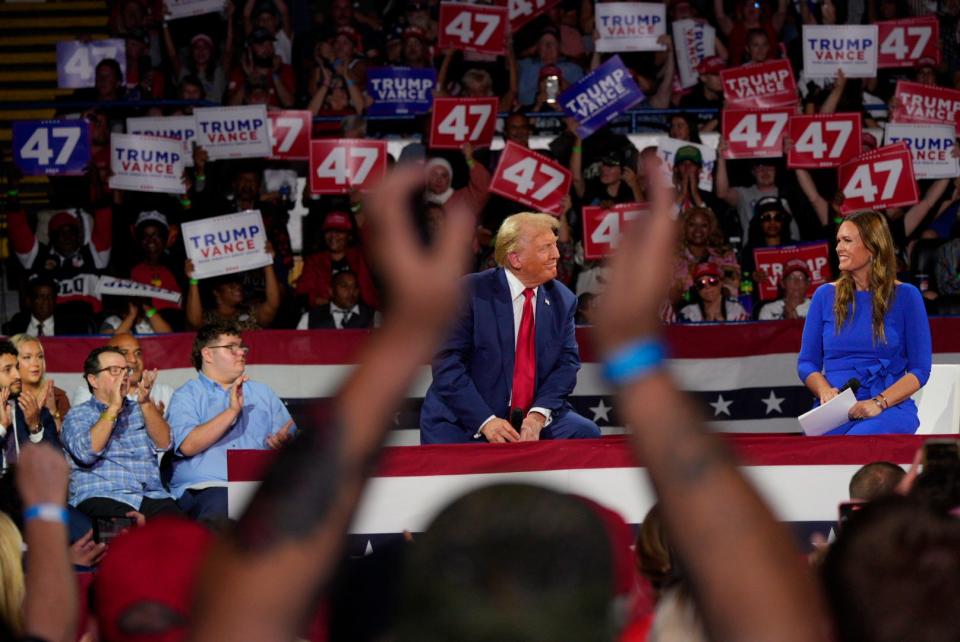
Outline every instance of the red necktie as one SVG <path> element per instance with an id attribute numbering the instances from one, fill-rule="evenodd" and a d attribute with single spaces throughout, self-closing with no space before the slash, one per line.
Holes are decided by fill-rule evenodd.
<path id="1" fill-rule="evenodd" d="M 533 305 L 534 289 L 527 288 L 523 292 L 525 299 L 523 307 L 516 345 L 511 407 L 521 409 L 525 414 L 533 403 L 536 369 L 535 342 L 535 329 Z"/>

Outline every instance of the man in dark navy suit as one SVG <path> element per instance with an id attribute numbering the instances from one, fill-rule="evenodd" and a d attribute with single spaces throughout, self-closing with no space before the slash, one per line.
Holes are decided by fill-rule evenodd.
<path id="1" fill-rule="evenodd" d="M 551 215 L 524 213 L 506 218 L 498 233 L 494 256 L 501 267 L 470 275 L 465 279 L 468 295 L 465 309 L 453 331 L 435 357 L 432 365 L 433 381 L 421 409 L 421 443 L 458 443 L 484 439 L 489 442 L 531 441 L 541 439 L 600 437 L 598 426 L 574 412 L 566 399 L 574 389 L 580 364 L 574 319 L 577 300 L 571 291 L 555 280 L 559 255 L 557 244 L 558 221 Z"/>

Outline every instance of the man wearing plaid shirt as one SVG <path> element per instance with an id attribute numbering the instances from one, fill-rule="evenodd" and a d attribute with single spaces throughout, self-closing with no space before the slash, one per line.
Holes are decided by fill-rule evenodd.
<path id="1" fill-rule="evenodd" d="M 93 398 L 71 409 L 65 418 L 61 437 L 72 463 L 69 494 L 69 503 L 92 518 L 100 517 L 107 518 L 127 516 L 134 510 L 149 518 L 160 513 L 180 512 L 170 495 L 161 484 L 157 453 L 169 448 L 171 442 L 170 429 L 161 412 L 150 399 L 150 391 L 156 379 L 157 371 L 144 371 L 136 400 L 127 399 L 131 369 L 121 351 L 117 347 L 105 346 L 92 350 L 84 364 L 84 376 Z"/>

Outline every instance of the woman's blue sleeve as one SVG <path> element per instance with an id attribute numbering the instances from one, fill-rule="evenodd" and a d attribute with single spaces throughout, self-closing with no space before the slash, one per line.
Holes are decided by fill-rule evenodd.
<path id="1" fill-rule="evenodd" d="M 932 343 L 929 322 L 921 293 L 915 286 L 907 284 L 901 284 L 898 289 L 903 295 L 901 314 L 903 319 L 907 365 L 907 373 L 915 375 L 921 386 L 925 385 L 929 377 L 932 365 Z"/>
<path id="2" fill-rule="evenodd" d="M 813 373 L 822 371 L 823 363 L 823 343 L 822 339 L 823 317 L 825 310 L 826 288 L 833 288 L 831 284 L 823 284 L 815 291 L 804 325 L 800 352 L 798 356 L 798 374 L 801 381 L 805 384 L 808 377 Z"/>

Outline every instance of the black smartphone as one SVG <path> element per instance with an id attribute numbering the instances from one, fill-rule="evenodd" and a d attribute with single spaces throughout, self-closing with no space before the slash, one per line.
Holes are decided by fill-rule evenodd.
<path id="1" fill-rule="evenodd" d="M 118 517 L 106 518 L 98 517 L 93 520 L 93 537 L 96 542 L 101 543 L 108 543 L 115 537 L 128 529 L 136 527 L 137 523 L 135 518 L 129 517 Z"/>
<path id="2" fill-rule="evenodd" d="M 932 439 L 925 442 L 923 448 L 924 454 L 923 461 L 925 469 L 943 467 L 953 467 L 960 466 L 960 447 L 957 440 L 951 439 Z"/>
<path id="3" fill-rule="evenodd" d="M 843 528 L 855 512 L 863 508 L 868 503 L 861 501 L 849 501 L 847 502 L 841 502 L 838 506 L 838 530 Z"/>

